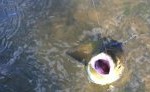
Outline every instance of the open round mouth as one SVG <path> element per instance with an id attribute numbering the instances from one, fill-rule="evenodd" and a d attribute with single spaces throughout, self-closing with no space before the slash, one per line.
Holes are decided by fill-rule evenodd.
<path id="1" fill-rule="evenodd" d="M 100 73 L 101 74 L 109 74 L 110 68 L 109 62 L 107 60 L 99 59 L 95 62 L 95 67 L 96 71 Z"/>

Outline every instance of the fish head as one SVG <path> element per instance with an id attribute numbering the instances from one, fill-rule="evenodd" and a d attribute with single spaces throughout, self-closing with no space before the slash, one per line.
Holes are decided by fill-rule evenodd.
<path id="1" fill-rule="evenodd" d="M 123 64 L 123 48 L 122 43 L 117 41 L 110 38 L 103 37 L 101 37 L 97 40 L 91 40 L 83 43 L 68 50 L 67 54 L 71 57 L 75 59 L 79 62 L 83 64 L 87 67 L 87 73 L 90 80 L 94 83 L 103 85 L 110 84 L 119 79 L 124 69 Z"/>

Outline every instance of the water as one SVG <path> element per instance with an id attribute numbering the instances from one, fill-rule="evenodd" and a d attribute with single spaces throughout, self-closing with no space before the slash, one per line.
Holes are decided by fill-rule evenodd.
<path id="1" fill-rule="evenodd" d="M 150 70 L 149 66 L 150 54 L 150 1 L 148 0 L 93 0 L 95 4 L 94 8 L 92 0 L 0 0 L 0 92 L 107 92 L 150 92 Z M 87 34 L 101 33 L 103 37 L 104 36 L 109 36 L 114 39 L 122 42 L 128 39 L 134 37 L 130 40 L 124 46 L 125 58 L 128 69 L 127 74 L 125 78 L 122 83 L 113 87 L 110 90 L 108 86 L 101 86 L 89 83 L 82 65 L 66 56 L 64 52 L 76 45 L 81 44 L 82 39 L 84 39 Z"/>

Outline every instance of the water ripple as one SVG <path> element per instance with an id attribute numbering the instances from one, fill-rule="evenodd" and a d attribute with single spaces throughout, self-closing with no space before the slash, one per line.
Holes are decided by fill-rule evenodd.
<path id="1" fill-rule="evenodd" d="M 10 47 L 12 44 L 12 42 L 7 41 L 5 38 L 4 39 L 0 39 L 0 54 L 2 54 L 2 52 L 8 48 L 10 48 Z"/>
<path id="2" fill-rule="evenodd" d="M 47 13 L 48 11 L 46 10 L 50 9 L 50 8 L 52 4 L 52 0 L 43 0 L 45 1 L 37 0 L 24 0 L 20 1 L 16 1 L 18 2 L 18 6 L 19 6 L 25 11 L 27 11 L 26 14 L 29 14 L 28 17 L 32 16 L 32 17 L 32 18 L 36 18 L 38 16 L 42 17 L 43 16 L 47 15 Z M 43 14 L 42 16 L 40 15 Z M 31 15 L 35 15 L 33 16 Z"/>
<path id="3" fill-rule="evenodd" d="M 21 21 L 21 14 L 17 6 L 17 5 L 6 3 L 7 4 L 1 3 L 0 4 L 0 38 L 6 37 L 8 39 L 12 38 L 16 33 L 19 29 Z"/>
<path id="4" fill-rule="evenodd" d="M 6 64 L 2 64 L 0 67 L 0 74 L 5 75 L 7 75 L 7 73 L 10 68 L 12 64 L 14 64 L 21 54 L 22 52 L 23 54 L 23 48 L 19 47 L 18 48 L 13 54 L 13 57 L 11 58 L 10 59 Z"/>

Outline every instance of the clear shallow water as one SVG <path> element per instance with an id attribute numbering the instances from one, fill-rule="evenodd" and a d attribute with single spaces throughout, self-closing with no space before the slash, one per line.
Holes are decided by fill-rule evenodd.
<path id="1" fill-rule="evenodd" d="M 109 92 L 150 92 L 150 67 L 149 69 L 150 61 L 150 6 L 150 2 L 147 0 L 128 0 L 124 1 L 116 0 L 94 0 L 95 4 L 95 9 L 91 0 L 22 0 L 0 0 L 0 92 L 105 92 L 108 90 L 108 86 L 100 86 L 90 83 L 87 78 L 84 70 L 82 66 L 76 61 L 71 59 L 64 54 L 66 50 L 77 45 L 81 44 L 82 39 L 88 34 L 100 32 L 104 36 L 109 36 L 116 40 L 120 41 L 124 41 L 133 36 L 137 36 L 131 40 L 125 45 L 124 44 L 125 57 L 127 64 L 128 70 L 127 77 L 113 89 Z M 98 25 L 97 20 L 100 20 Z"/>

